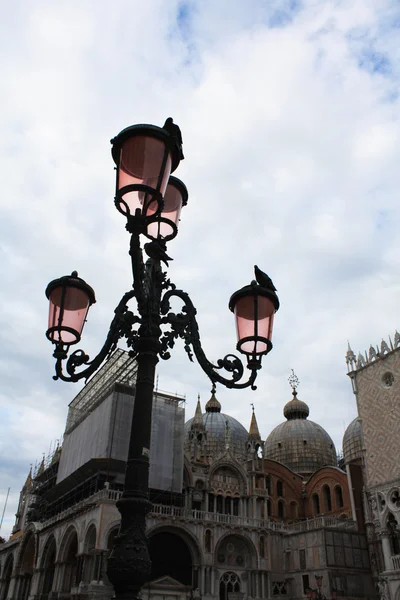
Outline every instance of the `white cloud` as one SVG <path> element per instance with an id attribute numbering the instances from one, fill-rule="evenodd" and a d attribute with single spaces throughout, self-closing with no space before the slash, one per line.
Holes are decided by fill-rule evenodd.
<path id="1" fill-rule="evenodd" d="M 82 346 L 93 355 L 101 345 L 120 295 L 132 286 L 124 219 L 113 208 L 114 178 L 109 139 L 127 125 L 142 121 L 161 125 L 170 114 L 182 128 L 186 158 L 176 174 L 188 185 L 190 199 L 183 213 L 179 236 L 169 245 L 171 279 L 190 294 L 197 307 L 204 348 L 212 361 L 232 351 L 235 345 L 234 322 L 226 306 L 232 291 L 251 281 L 255 262 L 272 275 L 282 301 L 275 325 L 273 352 L 265 359 L 256 392 L 217 390 L 224 409 L 248 425 L 253 401 L 262 435 L 283 420 L 282 407 L 291 395 L 286 379 L 294 367 L 301 381 L 299 396 L 310 404 L 312 419 L 323 424 L 339 447 L 344 426 L 355 414 L 355 403 L 345 374 L 344 357 L 348 338 L 357 351 L 381 340 L 398 327 L 398 271 L 399 107 L 399 53 L 396 28 L 398 6 L 389 0 L 349 2 L 305 2 L 292 10 L 281 2 L 149 2 L 53 2 L 42 0 L 28 6 L 10 5 L 2 22 L 0 46 L 4 58 L 0 86 L 0 147 L 2 182 L 0 203 L 2 284 L 0 321 L 2 386 L 0 409 L 7 427 L 2 430 L 1 485 L 13 488 L 6 520 L 9 531 L 17 497 L 15 487 L 22 484 L 29 468 L 60 434 L 67 404 L 80 387 L 53 382 L 52 350 L 45 337 L 47 309 L 44 291 L 47 281 L 76 269 L 95 288 L 98 302 L 91 310 Z M 205 405 L 210 386 L 198 365 L 189 365 L 179 342 L 171 360 L 159 365 L 159 387 L 187 395 L 187 417 L 192 416 L 198 391 Z M 11 475 L 9 466 L 14 454 L 20 461 Z"/>

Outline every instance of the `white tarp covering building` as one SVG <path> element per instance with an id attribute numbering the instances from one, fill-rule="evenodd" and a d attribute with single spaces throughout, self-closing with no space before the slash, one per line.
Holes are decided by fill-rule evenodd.
<path id="1" fill-rule="evenodd" d="M 94 459 L 105 459 L 105 463 L 113 461 L 126 461 L 128 451 L 130 431 L 134 402 L 137 367 L 136 362 L 125 351 L 117 350 L 103 367 L 79 393 L 70 405 L 57 479 L 57 484 Z M 154 489 L 165 490 L 178 493 L 182 491 L 184 418 L 183 398 L 174 396 L 161 392 L 155 392 L 153 402 L 149 486 Z"/>

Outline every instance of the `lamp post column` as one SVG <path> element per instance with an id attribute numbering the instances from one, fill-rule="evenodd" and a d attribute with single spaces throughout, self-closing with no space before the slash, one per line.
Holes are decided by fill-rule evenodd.
<path id="1" fill-rule="evenodd" d="M 123 495 L 117 504 L 121 517 L 120 530 L 108 561 L 107 574 L 114 587 L 116 600 L 132 600 L 137 598 L 144 583 L 150 581 L 151 571 L 151 563 L 145 531 L 146 527 L 146 516 L 151 507 L 149 500 L 149 468 L 152 406 L 156 364 L 158 359 L 160 328 L 158 323 L 152 327 L 147 322 L 140 327 L 137 360 L 138 366 L 135 398 Z"/>

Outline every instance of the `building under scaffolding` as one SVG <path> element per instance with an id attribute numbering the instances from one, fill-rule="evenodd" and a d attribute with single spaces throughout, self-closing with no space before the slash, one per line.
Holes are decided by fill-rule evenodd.
<path id="1" fill-rule="evenodd" d="M 32 520 L 45 517 L 50 518 L 109 485 L 118 491 L 123 489 L 125 466 L 128 450 L 135 395 L 137 364 L 125 351 L 118 349 L 101 369 L 86 385 L 70 403 L 62 449 L 58 447 L 52 456 L 42 462 L 34 477 L 36 497 L 30 508 Z M 182 490 L 183 466 L 184 398 L 157 391 L 153 397 L 152 431 L 150 451 L 149 487 L 153 498 L 169 498 L 179 503 Z"/>

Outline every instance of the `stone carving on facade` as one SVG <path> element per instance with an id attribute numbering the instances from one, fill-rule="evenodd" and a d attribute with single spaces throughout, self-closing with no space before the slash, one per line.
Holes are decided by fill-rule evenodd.
<path id="1" fill-rule="evenodd" d="M 387 343 L 382 338 L 380 350 L 380 354 L 382 355 L 386 353 L 390 352 L 390 349 Z"/>
<path id="2" fill-rule="evenodd" d="M 369 353 L 369 361 L 371 361 L 377 358 L 379 358 L 379 351 L 375 350 L 375 348 L 371 345 L 370 344 Z"/>
<path id="3" fill-rule="evenodd" d="M 357 359 L 357 367 L 358 369 L 366 365 L 366 362 L 364 358 L 360 352 L 359 353 Z"/>
<path id="4" fill-rule="evenodd" d="M 400 335 L 396 329 L 394 336 L 394 347 L 396 348 L 400 346 Z"/>
<path id="5" fill-rule="evenodd" d="M 381 578 L 378 582 L 378 591 L 380 600 L 390 600 L 390 594 L 389 592 L 387 580 L 385 578 Z"/>

